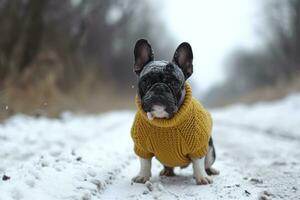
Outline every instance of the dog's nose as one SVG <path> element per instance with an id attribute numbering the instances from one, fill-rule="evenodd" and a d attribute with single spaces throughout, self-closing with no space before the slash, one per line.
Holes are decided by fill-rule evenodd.
<path id="1" fill-rule="evenodd" d="M 154 105 L 151 107 L 151 111 L 155 111 L 159 112 L 160 111 L 164 111 L 165 110 L 165 106 L 158 105 Z"/>
<path id="2" fill-rule="evenodd" d="M 149 120 L 151 117 L 152 116 L 154 118 L 168 118 L 169 116 L 169 115 L 166 111 L 166 106 L 158 105 L 153 105 L 151 108 L 151 112 L 147 112 L 149 113 L 151 113 L 146 115 L 148 115 Z M 150 115 L 151 114 L 151 116 Z M 150 118 L 149 117 L 150 116 Z"/>

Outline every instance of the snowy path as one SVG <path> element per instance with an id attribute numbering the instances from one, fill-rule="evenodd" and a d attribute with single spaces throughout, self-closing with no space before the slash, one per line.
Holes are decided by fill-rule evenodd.
<path id="1" fill-rule="evenodd" d="M 103 199 L 124 199 L 124 197 L 131 199 L 257 199 L 265 193 L 265 197 L 272 199 L 300 199 L 300 184 L 300 164 L 299 160 L 300 156 L 300 141 L 281 140 L 259 132 L 254 132 L 233 127 L 220 126 L 216 125 L 215 130 L 215 142 L 218 149 L 218 160 L 215 166 L 221 170 L 221 175 L 215 176 L 213 185 L 205 186 L 196 186 L 191 176 L 192 172 L 191 166 L 187 169 L 177 171 L 178 177 L 164 178 L 158 177 L 159 170 L 161 169 L 161 165 L 156 161 L 153 167 L 154 176 L 152 180 L 153 186 L 153 191 L 149 192 L 145 186 L 137 184 L 129 186 L 129 178 L 135 176 L 139 166 L 137 160 L 124 169 L 113 185 L 109 186 L 103 195 Z"/>
<path id="2" fill-rule="evenodd" d="M 92 116 L 74 116 L 70 114 L 63 115 L 61 119 L 34 118 L 20 115 L 12 118 L 0 126 L 0 177 L 5 180 L 0 180 L 0 200 L 53 200 L 136 199 L 255 199 L 300 199 L 300 131 L 300 95 L 296 95 L 289 98 L 273 103 L 255 105 L 251 107 L 243 106 L 230 107 L 226 109 L 212 111 L 215 121 L 213 134 L 217 151 L 217 160 L 215 167 L 221 171 L 220 175 L 213 178 L 214 184 L 206 186 L 196 186 L 192 177 L 192 171 L 191 167 L 181 170 L 176 170 L 178 176 L 170 178 L 161 177 L 157 175 L 162 166 L 154 160 L 152 171 L 151 186 L 132 184 L 130 180 L 139 171 L 138 161 L 132 152 L 132 144 L 129 132 L 134 115 L 133 111 L 123 112 L 114 112 Z"/>

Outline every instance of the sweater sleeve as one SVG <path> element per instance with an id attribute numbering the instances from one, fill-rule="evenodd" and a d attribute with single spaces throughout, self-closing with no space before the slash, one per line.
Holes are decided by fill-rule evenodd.
<path id="1" fill-rule="evenodd" d="M 188 147 L 188 156 L 190 159 L 194 159 L 202 157 L 206 155 L 208 151 L 208 143 L 211 136 L 212 124 L 212 119 L 210 113 L 205 110 L 202 106 L 198 104 L 198 105 L 195 106 L 198 107 L 198 112 L 195 113 L 195 117 L 193 125 L 194 129 L 194 132 L 189 134 L 186 138 L 186 142 Z"/>
<path id="2" fill-rule="evenodd" d="M 146 143 L 146 138 L 142 131 L 144 130 L 139 126 L 141 126 L 141 122 L 142 121 L 138 120 L 138 116 L 136 114 L 135 119 L 133 125 L 131 129 L 131 136 L 133 140 L 134 144 L 134 150 L 135 154 L 142 158 L 147 159 L 149 159 L 153 157 L 154 156 L 153 153 L 152 153 L 147 150 Z"/>

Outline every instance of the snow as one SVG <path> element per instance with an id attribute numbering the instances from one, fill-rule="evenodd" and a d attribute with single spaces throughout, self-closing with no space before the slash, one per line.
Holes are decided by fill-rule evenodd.
<path id="1" fill-rule="evenodd" d="M 230 125 L 234 125 L 246 128 L 246 127 L 261 130 L 279 136 L 292 138 L 300 140 L 300 95 L 293 94 L 282 100 L 271 102 L 265 103 L 267 102 L 258 103 L 251 106 L 241 105 L 237 105 L 231 106 L 221 110 L 216 110 L 214 113 L 214 120 L 222 123 L 226 123 Z"/>
<path id="2" fill-rule="evenodd" d="M 131 178 L 136 175 L 139 169 L 139 163 L 133 152 L 133 146 L 130 136 L 130 129 L 134 115 L 134 111 L 118 111 L 95 115 L 83 116 L 65 112 L 59 119 L 51 119 L 43 117 L 36 118 L 23 115 L 16 115 L 0 125 L 0 200 L 57 200 L 132 199 L 237 199 L 300 199 L 300 110 L 300 94 L 294 94 L 284 99 L 273 102 L 258 103 L 250 106 L 242 105 L 235 105 L 223 109 L 213 110 L 214 126 L 213 136 L 217 152 L 217 160 L 214 166 L 221 171 L 220 175 L 213 177 L 214 184 L 203 186 L 196 185 L 192 177 L 192 166 L 185 169 L 176 169 L 177 176 L 169 178 L 157 176 L 162 168 L 158 161 L 153 160 L 151 181 L 144 185 L 131 183 Z M 7 180 L 1 180 L 5 174 Z"/>

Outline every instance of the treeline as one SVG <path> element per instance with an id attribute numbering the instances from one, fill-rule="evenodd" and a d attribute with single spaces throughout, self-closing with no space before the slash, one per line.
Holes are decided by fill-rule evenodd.
<path id="1" fill-rule="evenodd" d="M 211 105 L 221 105 L 224 103 L 229 102 L 236 97 L 242 96 L 258 88 L 273 86 L 277 84 L 290 81 L 299 75 L 300 69 L 300 0 L 269 0 L 263 2 L 263 21 L 262 25 L 259 29 L 258 33 L 263 41 L 260 45 L 253 49 L 237 49 L 229 55 L 226 64 L 227 78 L 225 84 L 221 84 L 213 88 L 206 96 L 206 101 Z"/>
<path id="2" fill-rule="evenodd" d="M 0 90 L 9 78 L 13 82 L 24 81 L 20 84 L 25 84 L 33 79 L 43 79 L 49 74 L 53 75 L 58 87 L 65 89 L 72 87 L 86 74 L 90 74 L 94 79 L 115 82 L 122 87 L 130 87 L 130 81 L 134 82 L 134 76 L 132 72 L 132 50 L 134 42 L 142 36 L 153 40 L 155 48 L 163 55 L 166 49 L 173 48 L 172 41 L 169 36 L 156 12 L 156 7 L 149 1 L 121 0 L 32 0 L 0 0 Z"/>

